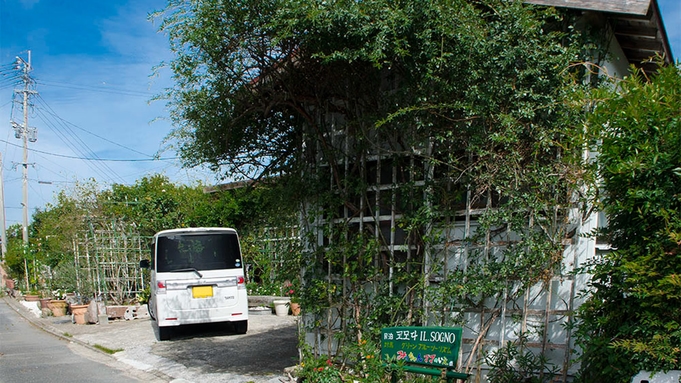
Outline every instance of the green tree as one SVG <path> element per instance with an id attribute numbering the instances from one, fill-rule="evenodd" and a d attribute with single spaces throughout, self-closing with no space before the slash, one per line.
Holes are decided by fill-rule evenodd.
<path id="1" fill-rule="evenodd" d="M 90 229 L 88 222 L 102 214 L 99 202 L 100 187 L 94 179 L 83 182 L 77 182 L 71 189 L 59 191 L 53 202 L 34 212 L 29 230 L 29 255 L 31 262 L 27 262 L 31 274 L 35 276 L 35 288 L 49 294 L 49 291 L 57 289 L 74 292 L 78 284 L 76 276 L 74 256 L 74 247 L 83 233 Z"/>
<path id="2" fill-rule="evenodd" d="M 11 278 L 19 281 L 21 286 L 24 286 L 24 289 L 29 289 L 29 287 L 25 286 L 24 279 L 26 268 L 25 270 L 24 255 L 24 248 L 22 236 L 22 224 L 14 224 L 7 228 L 7 252 L 4 261 L 4 263 Z M 20 286 L 15 287 L 20 289 Z"/>
<path id="3" fill-rule="evenodd" d="M 32 216 L 32 220 L 30 237 L 33 242 L 34 247 L 40 255 L 41 262 L 46 266 L 55 267 L 65 259 L 72 257 L 73 244 L 72 241 L 77 235 L 78 231 L 83 229 L 83 216 L 85 213 L 84 209 L 78 207 L 78 201 L 68 195 L 62 190 L 57 194 L 53 203 L 49 203 L 43 208 L 36 211 Z"/>
<path id="4" fill-rule="evenodd" d="M 581 81 L 570 65 L 583 56 L 586 38 L 577 32 L 573 13 L 502 0 L 417 2 L 380 0 L 356 1 L 271 0 L 258 2 L 173 0 L 159 15 L 176 57 L 169 64 L 176 82 L 166 95 L 176 128 L 169 138 L 175 140 L 186 165 L 207 164 L 231 177 L 255 178 L 276 184 L 281 203 L 270 206 L 289 206 L 304 214 L 303 224 L 313 228 L 302 263 L 307 274 L 303 305 L 310 313 L 325 314 L 336 308 L 344 313 L 342 342 L 374 333 L 384 324 L 416 324 L 425 322 L 425 300 L 443 323 L 451 324 L 453 312 L 498 298 L 511 283 L 515 292 L 560 273 L 564 238 L 568 233 L 568 208 L 585 206 L 578 191 L 592 180 L 581 164 L 583 112 L 570 103 L 570 94 Z M 424 250 L 443 240 L 440 234 L 466 206 L 488 210 L 478 218 L 480 230 L 469 237 L 471 265 L 450 272 L 437 286 L 428 286 L 430 267 Z M 393 257 L 385 252 L 386 238 L 378 222 L 355 223 L 360 217 L 375 216 L 374 206 L 381 211 L 394 205 L 409 253 Z M 396 170 L 395 180 L 376 180 L 366 174 L 374 155 Z M 498 251 L 488 252 L 490 243 L 511 232 L 514 240 Z M 379 184 L 391 186 L 377 200 Z"/>
<path id="5" fill-rule="evenodd" d="M 84 218 L 90 211 L 83 208 L 77 198 L 68 194 L 63 190 L 57 194 L 53 203 L 48 203 L 44 208 L 38 209 L 33 213 L 30 229 L 30 240 L 32 251 L 37 261 L 43 285 L 39 287 L 43 290 L 52 291 L 57 289 L 73 291 L 76 285 L 74 271 L 74 240 L 85 228 Z"/>
<path id="6" fill-rule="evenodd" d="M 258 187 L 246 186 L 229 190 L 207 193 L 201 183 L 191 186 L 175 184 L 164 175 L 154 175 L 149 177 L 144 177 L 132 185 L 114 184 L 110 190 L 103 191 L 99 199 L 103 209 L 103 214 L 115 216 L 135 224 L 143 235 L 150 236 L 161 230 L 183 227 L 216 226 L 228 226 L 247 231 L 249 227 L 256 227 L 269 221 L 263 212 L 276 210 L 267 207 L 274 204 L 271 197 L 278 194 L 265 185 L 258 185 Z"/>
<path id="7" fill-rule="evenodd" d="M 581 364 L 581 381 L 588 382 L 600 381 L 627 382 L 640 370 L 658 371 L 681 368 L 681 299 L 681 187 L 681 72 L 678 66 L 669 66 L 660 69 L 650 78 L 640 70 L 632 69 L 633 74 L 620 82 L 616 82 L 595 93 L 595 109 L 590 119 L 590 127 L 602 142 L 598 159 L 602 179 L 603 205 L 609 224 L 601 233 L 616 250 L 596 259 L 592 266 L 591 298 L 580 308 L 579 338 L 583 349 Z"/>
<path id="8" fill-rule="evenodd" d="M 200 186 L 194 187 L 173 184 L 165 175 L 153 175 L 138 180 L 132 185 L 113 184 L 110 190 L 104 191 L 100 199 L 106 214 L 118 217 L 128 222 L 137 225 L 141 234 L 145 236 L 150 236 L 161 230 L 188 226 L 187 217 L 194 207 L 201 202 L 202 194 Z"/>

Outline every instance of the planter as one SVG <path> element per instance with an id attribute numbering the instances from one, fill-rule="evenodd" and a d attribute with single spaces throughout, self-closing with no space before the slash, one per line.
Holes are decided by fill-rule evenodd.
<path id="1" fill-rule="evenodd" d="M 90 305 L 71 305 L 70 307 L 76 324 L 86 324 L 85 314 L 87 313 L 88 307 Z"/>
<path id="2" fill-rule="evenodd" d="M 290 306 L 292 315 L 295 316 L 301 315 L 300 314 L 301 308 L 299 303 L 291 303 Z"/>
<path id="3" fill-rule="evenodd" d="M 40 305 L 41 309 L 47 309 L 49 308 L 48 303 L 49 305 L 50 299 L 48 298 L 40 298 L 39 301 L 40 301 Z"/>
<path id="4" fill-rule="evenodd" d="M 25 301 L 27 301 L 36 302 L 40 300 L 40 296 L 35 294 L 25 294 L 24 297 Z"/>
<path id="5" fill-rule="evenodd" d="M 62 300 L 52 300 L 48 302 L 48 307 L 52 312 L 53 316 L 58 317 L 66 315 L 66 313 L 68 305 L 66 301 Z"/>
<path id="6" fill-rule="evenodd" d="M 290 301 L 286 300 L 274 300 L 273 302 L 275 310 L 275 314 L 278 316 L 287 316 L 288 314 L 289 307 Z"/>
<path id="7" fill-rule="evenodd" d="M 681 381 L 681 370 L 670 370 L 666 372 L 658 372 L 653 374 L 649 371 L 641 371 L 630 381 L 633 383 L 641 383 L 646 382 L 653 383 L 657 383 L 676 382 Z"/>

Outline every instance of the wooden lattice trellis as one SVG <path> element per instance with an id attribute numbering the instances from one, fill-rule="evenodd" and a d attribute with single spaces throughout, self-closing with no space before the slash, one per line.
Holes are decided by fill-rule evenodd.
<path id="1" fill-rule="evenodd" d="M 146 279 L 144 272 L 139 268 L 139 260 L 148 258 L 147 249 L 148 238 L 140 236 L 135 225 L 112 219 L 107 221 L 103 220 L 96 222 L 90 221 L 88 229 L 80 232 L 77 238 L 73 239 L 73 250 L 77 276 L 77 286 L 80 293 L 91 297 L 95 296 L 113 304 L 122 304 L 131 299 L 144 290 Z"/>

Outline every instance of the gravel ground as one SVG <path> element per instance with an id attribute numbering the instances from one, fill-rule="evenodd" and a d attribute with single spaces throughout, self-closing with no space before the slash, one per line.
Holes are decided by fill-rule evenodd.
<path id="1" fill-rule="evenodd" d="M 155 338 L 151 320 L 147 318 L 128 320 L 117 320 L 95 325 L 79 325 L 72 323 L 71 317 L 39 317 L 36 310 L 30 311 L 35 302 L 20 302 L 5 296 L 4 301 L 31 322 L 49 332 L 75 343 L 94 349 L 96 345 L 112 350 L 118 350 L 111 356 L 117 364 L 123 364 L 126 369 L 133 368 L 143 375 L 141 380 L 161 382 L 191 382 L 278 383 L 291 381 L 283 369 L 296 365 L 298 354 L 298 317 L 290 316 L 283 317 L 267 314 L 250 315 L 248 333 L 243 335 L 234 333 L 229 325 L 213 325 L 191 326 L 179 329 L 169 341 L 158 342 Z"/>

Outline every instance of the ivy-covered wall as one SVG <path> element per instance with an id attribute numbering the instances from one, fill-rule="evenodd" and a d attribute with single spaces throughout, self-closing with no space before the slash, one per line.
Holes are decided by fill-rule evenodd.
<path id="1" fill-rule="evenodd" d="M 531 375 L 540 381 L 567 380 L 576 372 L 573 333 L 575 309 L 579 306 L 588 277 L 576 271 L 595 256 L 595 239 L 585 236 L 598 226 L 598 216 L 590 212 L 594 195 L 592 166 L 580 122 L 584 116 L 581 104 L 568 102 L 584 74 L 560 66 L 566 58 L 560 54 L 543 62 L 552 37 L 541 34 L 519 37 L 530 24 L 538 28 L 544 22 L 534 24 L 508 9 L 497 18 L 485 19 L 485 32 L 500 38 L 492 47 L 473 46 L 489 50 L 491 64 L 466 79 L 441 73 L 431 79 L 435 87 L 418 95 L 434 99 L 401 109 L 378 121 L 366 105 L 414 103 L 410 82 L 395 71 L 360 68 L 365 81 L 361 84 L 341 79 L 324 91 L 356 86 L 365 96 L 359 99 L 321 96 L 304 104 L 309 125 L 300 155 L 309 189 L 301 222 L 306 249 L 303 253 L 302 299 L 305 315 L 305 341 L 314 355 L 331 355 L 345 361 L 349 344 L 375 338 L 382 327 L 402 325 L 464 326 L 464 338 L 458 368 L 481 378 L 488 370 L 515 369 L 514 360 L 504 367 L 497 364 L 501 351 L 516 346 L 534 362 Z M 564 48 L 561 54 L 578 54 L 579 40 L 585 36 L 558 33 L 564 38 L 575 38 L 575 46 Z M 565 23 L 578 20 L 568 13 L 558 16 Z M 533 94 L 527 100 L 516 92 Z M 515 66 L 520 61 L 527 72 Z"/>
<path id="2" fill-rule="evenodd" d="M 503 0 L 394 1 L 378 0 L 362 1 L 270 0 L 262 2 L 175 0 L 162 13 L 161 30 L 168 34 L 175 57 L 169 64 L 177 82 L 166 94 L 176 128 L 172 135 L 186 164 L 206 164 L 231 177 L 251 178 L 276 185 L 281 203 L 299 213 L 303 249 L 296 259 L 301 268 L 300 299 L 305 315 L 307 354 L 331 353 L 339 366 L 352 365 L 361 376 L 366 352 L 352 346 L 375 342 L 383 326 L 435 324 L 466 326 L 461 369 L 472 372 L 490 364 L 498 371 L 512 371 L 518 360 L 506 358 L 518 349 L 533 381 L 566 380 L 570 373 L 572 313 L 584 278 L 570 273 L 595 252 L 593 240 L 580 236 L 598 226 L 590 211 L 598 196 L 596 169 L 586 151 L 594 143 L 586 134 L 584 123 L 588 110 L 579 91 L 599 83 L 592 74 L 613 35 L 605 23 L 590 25 L 582 12 Z"/>

